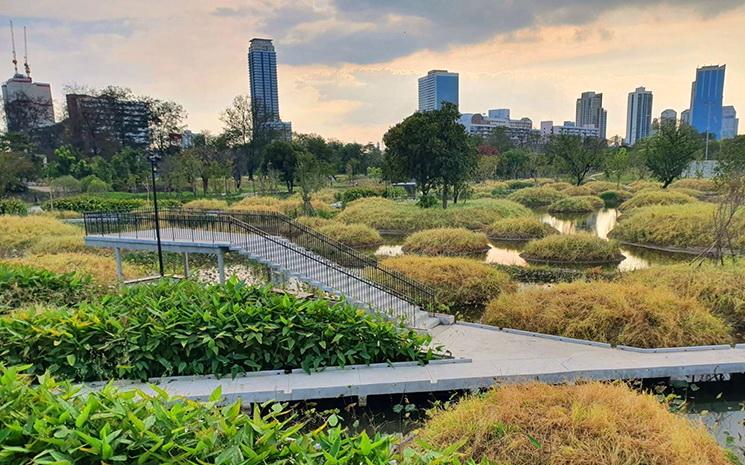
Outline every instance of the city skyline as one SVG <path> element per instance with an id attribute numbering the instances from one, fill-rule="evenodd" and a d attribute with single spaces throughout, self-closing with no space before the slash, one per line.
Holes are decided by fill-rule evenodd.
<path id="1" fill-rule="evenodd" d="M 650 6 L 622 6 L 614 1 L 602 6 L 574 0 L 548 15 L 545 1 L 523 2 L 517 6 L 494 6 L 493 11 L 479 10 L 475 1 L 454 12 L 439 4 L 422 11 L 394 2 L 373 9 L 368 2 L 359 2 L 360 13 L 349 12 L 349 5 L 326 2 L 274 2 L 253 6 L 227 1 L 216 7 L 193 2 L 151 4 L 138 1 L 90 9 L 81 1 L 68 2 L 64 9 L 53 6 L 59 2 L 44 0 L 31 5 L 13 0 L 4 11 L 3 21 L 15 16 L 17 25 L 30 27 L 29 46 L 35 80 L 51 83 L 55 104 L 63 102 L 62 89 L 65 84 L 77 83 L 97 87 L 113 84 L 132 88 L 135 92 L 181 102 L 189 113 L 188 126 L 193 130 L 220 130 L 219 114 L 237 94 L 247 94 L 246 50 L 251 37 L 272 37 L 278 53 L 279 92 L 283 101 L 282 119 L 291 120 L 295 130 L 346 140 L 379 141 L 383 131 L 417 109 L 417 79 L 431 69 L 446 69 L 460 74 L 460 111 L 466 113 L 488 108 L 508 108 L 535 121 L 574 119 L 574 100 L 589 89 L 604 94 L 603 104 L 608 113 L 607 136 L 625 135 L 627 94 L 640 85 L 654 90 L 654 116 L 669 107 L 680 113 L 689 106 L 690 88 L 696 68 L 712 64 L 728 64 L 723 103 L 745 109 L 745 58 L 737 49 L 745 34 L 737 25 L 745 19 L 743 1 L 644 2 Z M 12 76 L 7 33 L 0 43 L 5 59 L 5 78 Z M 329 37 L 341 39 L 330 44 Z"/>

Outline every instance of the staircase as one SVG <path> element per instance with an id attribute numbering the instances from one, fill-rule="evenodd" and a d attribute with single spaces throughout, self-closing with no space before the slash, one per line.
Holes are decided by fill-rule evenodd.
<path id="1" fill-rule="evenodd" d="M 367 256 L 316 231 L 282 214 L 270 212 L 243 213 L 211 211 L 168 210 L 159 212 L 159 224 L 162 241 L 170 241 L 202 243 L 207 242 L 225 244 L 228 249 L 265 265 L 275 273 L 286 278 L 294 278 L 311 286 L 342 297 L 351 303 L 392 319 L 401 320 L 412 328 L 427 330 L 439 325 L 441 320 L 430 312 L 437 307 L 433 290 L 396 272 L 382 267 L 375 258 Z M 86 235 L 136 235 L 140 237 L 155 237 L 154 213 L 149 210 L 123 213 L 85 213 Z"/>

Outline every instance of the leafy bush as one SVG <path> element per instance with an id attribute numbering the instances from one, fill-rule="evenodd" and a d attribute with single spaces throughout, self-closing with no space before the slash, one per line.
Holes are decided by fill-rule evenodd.
<path id="1" fill-rule="evenodd" d="M 674 188 L 689 189 L 704 192 L 715 192 L 719 190 L 719 187 L 716 182 L 710 179 L 684 178 L 685 179 L 680 179 L 670 184 L 669 188 Z"/>
<path id="2" fill-rule="evenodd" d="M 464 451 L 470 459 L 496 464 L 527 465 L 608 465 L 613 464 L 642 465 L 684 465 L 688 464 L 731 465 L 738 462 L 730 452 L 725 451 L 701 424 L 695 424 L 684 416 L 674 414 L 653 395 L 643 394 L 621 383 L 614 384 L 594 382 L 574 385 L 551 385 L 534 383 L 525 385 L 502 385 L 481 396 L 472 396 L 449 408 L 434 412 L 432 417 L 418 433 L 418 439 L 434 447 L 442 447 L 461 441 L 466 445 Z"/>
<path id="3" fill-rule="evenodd" d="M 605 206 L 608 208 L 615 208 L 625 201 L 631 198 L 632 194 L 626 191 L 620 190 L 610 190 L 599 193 L 599 197 L 604 201 Z"/>
<path id="4" fill-rule="evenodd" d="M 726 343 L 732 342 L 731 328 L 694 299 L 679 297 L 669 290 L 633 283 L 616 283 L 596 281 L 560 284 L 552 288 L 530 288 L 514 294 L 502 295 L 488 304 L 483 318 L 484 322 L 491 325 L 603 342 L 649 348 Z"/>
<path id="5" fill-rule="evenodd" d="M 145 207 L 148 203 L 146 199 L 132 198 L 111 198 L 87 195 L 75 196 L 60 198 L 45 203 L 43 208 L 47 210 L 55 209 L 60 210 L 70 210 L 79 212 L 98 211 L 108 212 L 119 211 L 130 211 L 139 208 Z M 159 202 L 159 206 L 165 207 L 165 200 Z"/>
<path id="6" fill-rule="evenodd" d="M 529 207 L 540 207 L 547 206 L 557 201 L 567 197 L 567 195 L 556 190 L 544 187 L 530 187 L 528 188 L 521 189 L 509 195 L 507 198 L 513 201 Z"/>
<path id="7" fill-rule="evenodd" d="M 435 195 L 431 194 L 427 194 L 425 195 L 421 195 L 417 200 L 416 205 L 422 208 L 432 208 L 438 205 L 439 201 Z"/>
<path id="8" fill-rule="evenodd" d="M 579 196 L 575 197 L 570 197 L 559 200 L 553 203 L 548 207 L 548 211 L 552 213 L 589 213 L 604 207 L 604 202 L 600 197 L 592 196 Z"/>
<path id="9" fill-rule="evenodd" d="M 714 239 L 712 219 L 716 208 L 713 204 L 698 203 L 690 204 L 645 207 L 633 210 L 631 214 L 624 214 L 608 236 L 625 242 L 663 247 L 668 246 L 686 248 L 709 247 Z M 736 236 L 734 246 L 741 248 L 745 247 L 745 214 L 741 213 L 734 217 L 732 229 Z"/>
<path id="10" fill-rule="evenodd" d="M 383 239 L 378 231 L 366 225 L 357 223 L 347 224 L 334 221 L 317 228 L 319 232 L 348 246 L 353 247 L 371 247 L 379 245 L 383 243 Z"/>
<path id="11" fill-rule="evenodd" d="M 480 261 L 466 258 L 441 257 L 400 256 L 387 258 L 381 261 L 382 265 L 410 277 L 431 287 L 435 290 L 438 301 L 450 308 L 450 312 L 454 313 L 481 309 L 491 299 L 503 292 L 511 292 L 516 289 L 507 275 Z"/>
<path id="12" fill-rule="evenodd" d="M 81 192 L 81 183 L 77 179 L 70 175 L 64 175 L 51 180 L 50 185 L 54 192 L 70 193 L 77 192 Z"/>
<path id="13" fill-rule="evenodd" d="M 80 182 L 81 191 L 85 192 L 96 193 L 106 192 L 110 190 L 109 186 L 106 182 L 94 175 L 90 175 L 81 179 Z"/>
<path id="14" fill-rule="evenodd" d="M 36 374 L 48 370 L 53 374 L 80 381 L 126 378 L 144 380 L 151 377 L 177 375 L 238 374 L 246 371 L 302 368 L 309 372 L 329 366 L 412 360 L 426 362 L 434 356 L 427 346 L 430 339 L 344 303 L 332 304 L 323 300 L 300 300 L 288 295 L 279 295 L 266 288 L 250 288 L 233 278 L 226 285 L 205 287 L 191 281 L 171 282 L 165 280 L 156 285 L 144 285 L 125 289 L 121 294 L 111 295 L 96 303 L 85 303 L 73 309 L 52 309 L 14 313 L 0 318 L 0 356 L 7 365 L 31 363 Z"/>
<path id="15" fill-rule="evenodd" d="M 337 193 L 337 199 L 345 204 L 361 198 L 370 197 L 382 197 L 384 191 L 382 188 L 362 187 L 354 187 L 346 190 L 342 192 Z"/>
<path id="16" fill-rule="evenodd" d="M 552 235 L 539 240 L 529 242 L 525 247 L 521 256 L 529 261 L 559 263 L 610 263 L 619 261 L 623 259 L 617 242 L 605 240 L 588 233 L 568 235 Z"/>
<path id="17" fill-rule="evenodd" d="M 5 257 L 21 255 L 28 252 L 51 253 L 61 252 L 72 249 L 79 250 L 83 248 L 83 232 L 81 228 L 61 222 L 55 219 L 40 215 L 22 216 L 8 216 L 3 217 L 0 223 L 0 257 Z"/>
<path id="18" fill-rule="evenodd" d="M 688 195 L 676 192 L 666 191 L 651 191 L 647 190 L 636 194 L 628 200 L 622 203 L 619 208 L 622 210 L 631 210 L 637 208 L 654 205 L 677 205 L 698 202 L 695 198 Z"/>
<path id="19" fill-rule="evenodd" d="M 595 193 L 592 190 L 585 186 L 572 186 L 572 187 L 564 189 L 560 192 L 569 196 L 591 196 Z"/>
<path id="20" fill-rule="evenodd" d="M 536 185 L 534 181 L 527 179 L 514 179 L 512 180 L 506 180 L 505 182 L 511 190 L 515 190 L 533 187 Z"/>
<path id="21" fill-rule="evenodd" d="M 518 218 L 510 218 L 494 221 L 486 230 L 488 236 L 497 240 L 525 240 L 540 239 L 553 234 L 558 234 L 557 230 L 551 226 L 542 222 L 535 218 L 524 217 Z"/>
<path id="22" fill-rule="evenodd" d="M 112 256 L 89 253 L 66 253 L 46 253 L 7 260 L 8 264 L 23 265 L 47 270 L 57 273 L 66 273 L 73 270 L 84 275 L 89 275 L 98 286 L 107 287 L 115 287 L 117 283 L 114 260 Z M 141 277 L 145 274 L 142 267 L 123 263 L 122 268 L 125 279 Z"/>
<path id="23" fill-rule="evenodd" d="M 6 263 L 0 263 L 0 311 L 35 304 L 74 305 L 88 297 L 92 289 L 89 277 L 75 272 L 60 274 L 41 269 Z"/>
<path id="24" fill-rule="evenodd" d="M 410 232 L 425 229 L 432 229 L 440 227 L 464 227 L 470 229 L 482 229 L 496 220 L 502 218 L 531 215 L 530 211 L 524 207 L 511 201 L 499 199 L 479 199 L 454 205 L 444 210 L 438 207 L 423 209 L 411 203 L 397 202 L 380 198 L 366 198 L 352 202 L 337 216 L 338 220 L 347 223 L 361 223 L 382 231 Z"/>
<path id="25" fill-rule="evenodd" d="M 190 201 L 184 204 L 182 208 L 186 209 L 205 210 L 225 210 L 228 208 L 228 204 L 225 200 L 211 199 L 198 199 Z"/>
<path id="26" fill-rule="evenodd" d="M 162 389 L 152 385 L 153 394 L 120 390 L 111 385 L 84 394 L 69 382 L 58 383 L 51 376 L 41 376 L 37 384 L 32 384 L 33 378 L 22 374 L 18 367 L 0 367 L 0 395 L 4 401 L 0 406 L 0 462 L 11 464 L 51 463 L 73 465 L 112 463 L 149 465 L 172 464 L 314 464 L 318 463 L 382 465 L 397 463 L 404 465 L 459 465 L 463 463 L 454 446 L 441 451 L 407 449 L 405 455 L 394 452 L 395 437 L 351 433 L 340 428 L 335 414 L 317 429 L 306 428 L 302 419 L 280 404 L 252 406 L 247 413 L 239 401 L 223 406 L 217 404 L 221 399 L 221 390 L 215 390 L 206 404 L 169 396 Z"/>
<path id="27" fill-rule="evenodd" d="M 421 255 L 448 255 L 453 256 L 485 253 L 488 248 L 488 240 L 485 234 L 471 231 L 464 228 L 439 228 L 415 232 L 406 239 L 401 249 L 406 253 L 411 253 Z"/>
<path id="28" fill-rule="evenodd" d="M 591 181 L 584 184 L 583 186 L 591 191 L 591 194 L 597 195 L 604 191 L 608 191 L 619 190 L 620 186 L 615 183 L 607 181 Z"/>
<path id="29" fill-rule="evenodd" d="M 11 198 L 7 198 L 3 199 L 0 199 L 0 215 L 13 215 L 22 216 L 28 214 L 28 209 L 25 203 L 19 199 Z"/>

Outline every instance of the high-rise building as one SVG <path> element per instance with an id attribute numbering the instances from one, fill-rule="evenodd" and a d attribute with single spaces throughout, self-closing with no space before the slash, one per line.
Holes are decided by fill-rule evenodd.
<path id="1" fill-rule="evenodd" d="M 690 109 L 686 109 L 681 112 L 680 118 L 680 122 L 683 123 L 691 125 L 690 124 Z"/>
<path id="2" fill-rule="evenodd" d="M 418 107 L 419 111 L 427 111 L 440 109 L 443 102 L 453 103 L 457 106 L 459 102 L 459 75 L 445 70 L 430 70 L 427 75 L 418 79 Z"/>
<path id="3" fill-rule="evenodd" d="M 739 120 L 734 106 L 724 106 L 722 109 L 722 124 L 721 139 L 730 139 L 736 137 L 738 133 L 738 128 Z"/>
<path id="4" fill-rule="evenodd" d="M 598 129 L 599 137 L 606 140 L 607 112 L 602 105 L 603 93 L 596 93 L 592 91 L 582 93 L 580 98 L 576 101 L 576 114 L 575 123 L 576 127 L 586 127 L 591 125 Z"/>
<path id="5" fill-rule="evenodd" d="M 16 72 L 14 76 L 2 84 L 3 106 L 6 118 L 6 124 L 8 132 L 26 132 L 30 130 L 54 124 L 54 117 L 53 104 L 50 85 L 46 83 L 33 82 L 30 75 L 24 75 Z"/>
<path id="6" fill-rule="evenodd" d="M 661 124 L 669 123 L 676 124 L 677 122 L 677 112 L 673 109 L 667 109 L 662 111 L 661 115 L 659 120 Z"/>
<path id="7" fill-rule="evenodd" d="M 250 42 L 248 54 L 249 83 L 252 105 L 254 114 L 264 127 L 278 134 L 280 138 L 287 140 L 291 138 L 292 129 L 290 122 L 283 122 L 280 118 L 278 92 L 277 64 L 276 53 L 271 39 L 253 38 Z"/>
<path id="8" fill-rule="evenodd" d="M 524 146 L 529 144 L 533 130 L 532 120 L 526 117 L 519 119 L 515 119 L 496 117 L 491 117 L 493 110 L 489 110 L 487 117 L 480 113 L 472 114 L 462 114 L 460 120 L 465 129 L 468 134 L 486 137 L 493 133 L 496 128 L 504 128 L 507 135 L 516 146 Z"/>
<path id="9" fill-rule="evenodd" d="M 715 65 L 697 68 L 696 79 L 692 84 L 690 111 L 690 123 L 699 133 L 709 133 L 716 139 L 721 139 L 722 123 L 722 107 L 725 72 L 725 65 Z"/>
<path id="10" fill-rule="evenodd" d="M 652 92 L 647 90 L 643 87 L 639 87 L 628 95 L 626 141 L 627 145 L 633 145 L 638 141 L 650 135 L 652 111 L 653 97 Z"/>
<path id="11" fill-rule="evenodd" d="M 600 130 L 593 125 L 577 126 L 573 121 L 564 121 L 563 125 L 554 125 L 553 121 L 541 121 L 540 126 L 540 135 L 545 139 L 546 139 L 553 135 L 565 135 L 578 136 L 584 138 L 591 137 L 600 138 Z"/>
<path id="12" fill-rule="evenodd" d="M 488 110 L 488 118 L 495 119 L 503 119 L 507 120 L 510 119 L 510 109 L 492 109 Z"/>

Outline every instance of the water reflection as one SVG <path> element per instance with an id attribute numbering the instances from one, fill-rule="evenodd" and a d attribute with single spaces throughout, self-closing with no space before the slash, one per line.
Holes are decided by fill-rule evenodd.
<path id="1" fill-rule="evenodd" d="M 609 232 L 615 227 L 617 219 L 618 213 L 617 209 L 602 209 L 589 214 L 555 215 L 544 213 L 540 214 L 539 218 L 541 222 L 548 224 L 556 229 L 562 234 L 575 234 L 579 232 L 591 232 L 603 239 L 607 239 Z"/>

